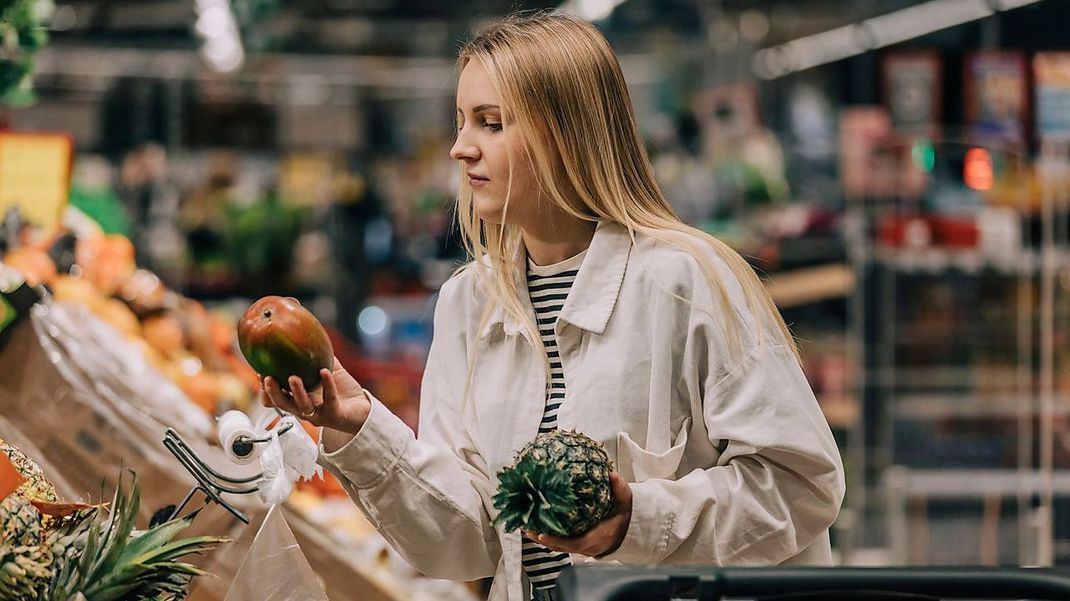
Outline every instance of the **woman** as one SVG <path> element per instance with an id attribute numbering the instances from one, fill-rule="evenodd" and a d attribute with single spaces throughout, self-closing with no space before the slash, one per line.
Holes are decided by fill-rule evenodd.
<path id="1" fill-rule="evenodd" d="M 837 516 L 844 489 L 842 465 L 831 432 L 800 369 L 790 333 L 751 267 L 723 243 L 678 221 L 660 192 L 642 146 L 619 64 L 604 37 L 588 23 L 565 16 L 540 14 L 506 19 L 487 28 L 461 50 L 457 96 L 457 139 L 450 153 L 463 170 L 458 216 L 472 260 L 441 287 L 434 319 L 435 333 L 423 379 L 419 439 L 340 367 L 323 371 L 323 390 L 308 393 L 291 377 L 292 398 L 269 378 L 264 387 L 270 402 L 324 427 L 320 462 L 336 475 L 371 522 L 413 566 L 430 576 L 460 580 L 494 576 L 491 599 L 552 599 L 554 579 L 563 565 L 600 561 L 634 564 L 830 564 L 829 527 Z M 589 533 L 572 539 L 507 533 L 493 524 L 496 474 L 539 430 L 572 428 L 602 442 L 614 461 L 614 510 Z"/>

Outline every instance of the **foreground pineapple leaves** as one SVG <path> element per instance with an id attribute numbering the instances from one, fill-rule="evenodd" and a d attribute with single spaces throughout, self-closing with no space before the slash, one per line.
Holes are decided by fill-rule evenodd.
<path id="1" fill-rule="evenodd" d="M 513 465 L 502 469 L 498 474 L 499 487 L 494 497 L 494 506 L 500 511 L 494 521 L 502 525 L 507 532 L 519 529 L 559 536 L 575 536 L 586 532 L 604 518 L 613 506 L 609 477 L 612 467 L 607 454 L 599 443 L 580 433 L 556 430 L 538 436 L 518 453 Z"/>
<path id="2" fill-rule="evenodd" d="M 564 517 L 562 507 L 566 510 L 576 505 L 576 497 L 571 488 L 571 482 L 566 473 L 554 469 L 551 465 L 537 463 L 530 455 L 521 459 L 510 469 L 503 470 L 499 475 L 499 490 L 494 498 L 495 506 L 500 512 L 498 518 L 508 532 L 519 528 L 542 533 L 568 536 L 568 531 L 562 521 Z"/>
<path id="3" fill-rule="evenodd" d="M 71 601 L 80 597 L 93 601 L 146 600 L 170 599 L 181 596 L 192 577 L 206 573 L 194 566 L 177 560 L 187 555 L 205 553 L 226 538 L 206 536 L 175 540 L 176 535 L 190 525 L 194 516 L 166 522 L 136 536 L 132 536 L 140 501 L 140 487 L 135 474 L 129 493 L 124 493 L 121 480 L 116 491 L 108 517 L 100 506 L 80 512 L 69 518 L 49 533 L 48 542 L 54 553 L 54 575 L 49 592 L 43 601 Z"/>

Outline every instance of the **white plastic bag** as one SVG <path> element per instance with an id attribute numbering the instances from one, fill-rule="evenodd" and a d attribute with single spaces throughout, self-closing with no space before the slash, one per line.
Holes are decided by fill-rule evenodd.
<path id="1" fill-rule="evenodd" d="M 269 511 L 236 575 L 224 601 L 329 601 L 321 583 L 298 544 L 279 507 L 274 505 Z"/>
<path id="2" fill-rule="evenodd" d="M 266 428 L 275 417 L 268 412 L 257 421 L 257 435 L 270 437 L 270 441 L 260 448 L 260 461 L 263 475 L 259 485 L 258 495 L 265 504 L 274 505 L 284 502 L 290 495 L 293 483 L 299 478 L 307 480 L 322 474 L 322 468 L 315 463 L 319 452 L 317 446 L 295 417 L 286 415 L 270 431 Z M 278 432 L 286 426 L 290 426 L 289 430 L 280 436 Z"/>

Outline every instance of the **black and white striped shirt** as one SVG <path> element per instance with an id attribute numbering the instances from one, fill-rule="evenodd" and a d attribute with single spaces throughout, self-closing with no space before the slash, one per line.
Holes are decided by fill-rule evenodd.
<path id="1" fill-rule="evenodd" d="M 550 380 L 547 385 L 545 409 L 538 432 L 543 433 L 557 429 L 557 413 L 566 395 L 564 375 L 555 333 L 555 323 L 567 297 L 586 252 L 577 255 L 560 263 L 547 266 L 538 266 L 528 260 L 528 291 L 543 344 L 550 362 Z M 571 564 L 568 553 L 553 552 L 524 536 L 523 543 L 522 563 L 533 589 L 548 589 L 553 587 L 562 568 Z"/>

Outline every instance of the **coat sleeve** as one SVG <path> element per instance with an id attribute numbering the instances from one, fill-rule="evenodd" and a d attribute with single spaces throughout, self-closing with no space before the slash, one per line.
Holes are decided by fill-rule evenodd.
<path id="1" fill-rule="evenodd" d="M 497 535 L 487 510 L 493 489 L 484 464 L 458 415 L 465 375 L 465 337 L 456 314 L 461 303 L 456 278 L 444 284 L 435 311 L 435 331 L 421 388 L 419 437 L 374 397 L 370 416 L 358 434 L 343 447 L 329 454 L 321 450 L 320 463 L 339 479 L 347 493 L 394 549 L 416 569 L 431 577 L 458 580 L 472 580 L 493 575 L 501 553 Z"/>
<path id="2" fill-rule="evenodd" d="M 727 362 L 723 332 L 716 324 L 719 313 L 707 309 L 716 306 L 698 284 L 687 284 L 678 288 L 679 296 L 687 295 L 693 305 L 684 319 L 676 318 L 676 328 L 686 327 L 688 340 L 680 358 L 684 363 L 682 388 L 700 397 L 704 428 L 692 428 L 691 433 L 704 432 L 721 454 L 712 464 L 674 479 L 654 479 L 632 484 L 633 506 L 628 532 L 620 548 L 604 558 L 634 564 L 773 565 L 795 556 L 827 531 L 838 515 L 845 488 L 842 463 L 835 440 L 791 347 L 781 338 L 757 336 L 741 360 Z M 736 306 L 736 317 L 747 313 Z"/>

